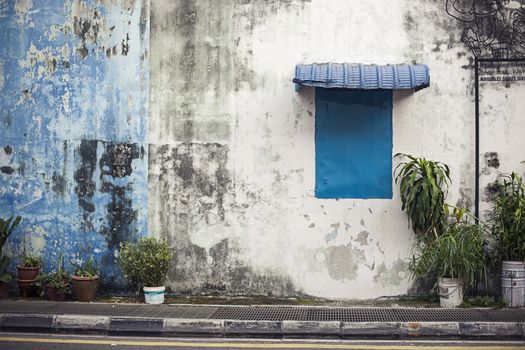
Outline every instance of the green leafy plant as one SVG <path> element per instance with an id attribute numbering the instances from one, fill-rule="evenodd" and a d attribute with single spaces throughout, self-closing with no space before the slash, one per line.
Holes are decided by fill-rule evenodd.
<path id="1" fill-rule="evenodd" d="M 525 260 L 525 188 L 522 178 L 514 172 L 510 174 L 504 174 L 500 176 L 499 190 L 494 203 L 491 219 L 492 226 L 491 233 L 494 242 L 496 253 L 496 259 L 519 261 Z"/>
<path id="2" fill-rule="evenodd" d="M 22 219 L 20 215 L 15 217 L 11 216 L 6 220 L 0 218 L 0 251 L 1 253 L 2 249 L 6 242 L 8 238 L 12 233 L 18 225 Z"/>
<path id="3" fill-rule="evenodd" d="M 163 286 L 165 282 L 172 257 L 167 242 L 152 237 L 148 238 L 142 238 L 137 242 L 131 242 L 121 243 L 119 254 L 117 260 L 124 272 L 125 277 L 129 279 L 132 284 L 140 288 L 146 286 L 150 287 Z"/>
<path id="4" fill-rule="evenodd" d="M 434 274 L 441 278 L 458 278 L 466 288 L 476 282 L 479 278 L 485 274 L 486 259 L 485 248 L 486 243 L 484 229 L 480 224 L 472 223 L 458 215 L 460 220 L 450 224 L 444 233 L 431 242 L 427 242 L 419 241 L 415 243 L 413 256 L 409 264 L 409 269 L 417 276 L 425 276 L 429 274 Z"/>
<path id="5" fill-rule="evenodd" d="M 400 187 L 400 193 L 402 204 L 402 209 L 406 212 L 411 225 L 418 238 L 426 240 L 438 237 L 441 233 L 445 231 L 447 223 L 447 217 L 444 209 L 445 199 L 450 182 L 450 172 L 449 168 L 446 164 L 412 156 L 406 154 L 398 153 L 393 158 L 408 158 L 400 163 L 395 169 L 395 181 Z"/>
<path id="6" fill-rule="evenodd" d="M 92 278 L 100 275 L 100 270 L 96 261 L 93 256 L 89 256 L 91 257 L 84 263 L 82 261 L 76 262 L 70 259 L 70 263 L 74 269 L 73 275 L 81 277 L 87 277 Z"/>
<path id="7" fill-rule="evenodd" d="M 21 266 L 24 267 L 38 267 L 42 266 L 42 262 L 40 258 L 40 257 L 35 256 L 31 255 L 24 255 L 21 260 Z"/>
<path id="8" fill-rule="evenodd" d="M 8 267 L 10 260 L 10 258 L 8 257 L 0 257 L 0 282 L 6 283 L 10 281 L 11 281 L 12 277 L 11 276 L 8 272 Z"/>
<path id="9" fill-rule="evenodd" d="M 61 292 L 67 292 L 69 289 L 69 277 L 67 272 L 65 271 L 63 254 L 60 254 L 56 270 L 48 274 L 43 275 L 40 277 L 42 285 L 47 285 L 52 287 L 56 289 Z"/>

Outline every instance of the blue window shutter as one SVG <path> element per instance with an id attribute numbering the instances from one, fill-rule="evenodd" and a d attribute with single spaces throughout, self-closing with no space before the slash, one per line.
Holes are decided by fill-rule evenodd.
<path id="1" fill-rule="evenodd" d="M 375 90 L 371 91 L 357 90 L 341 90 L 316 88 L 315 100 L 316 104 L 315 127 L 316 171 L 316 186 L 315 193 L 317 198 L 392 198 L 392 90 Z"/>

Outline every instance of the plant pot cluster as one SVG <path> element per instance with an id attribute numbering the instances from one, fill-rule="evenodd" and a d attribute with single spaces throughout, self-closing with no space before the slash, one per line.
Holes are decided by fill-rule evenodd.
<path id="1" fill-rule="evenodd" d="M 17 272 L 18 276 L 17 281 L 21 297 L 28 298 L 39 296 L 39 289 L 50 301 L 64 301 L 70 292 L 70 286 L 71 286 L 78 301 L 87 302 L 93 301 L 96 296 L 100 275 L 98 268 L 92 257 L 88 260 L 86 264 L 70 262 L 75 268 L 74 274 L 71 278 L 71 283 L 68 275 L 64 268 L 63 256 L 61 255 L 58 262 L 58 266 L 57 270 L 47 274 L 41 274 L 42 263 L 39 258 L 27 256 L 22 259 L 21 264 L 17 265 Z M 0 297 L 9 297 L 9 290 L 8 283 L 2 283 L 0 286 Z"/>
<path id="2" fill-rule="evenodd" d="M 499 190 L 489 222 L 484 223 L 464 209 L 447 205 L 445 199 L 450 181 L 448 165 L 404 154 L 397 154 L 404 159 L 396 169 L 396 181 L 400 186 L 402 209 L 406 212 L 416 237 L 409 269 L 414 275 L 422 277 L 436 274 L 441 307 L 458 307 L 463 301 L 463 297 L 468 288 L 481 280 L 484 276 L 488 259 L 502 262 L 502 298 L 504 303 L 511 307 L 525 307 L 525 187 L 520 176 L 515 173 L 500 175 Z"/>

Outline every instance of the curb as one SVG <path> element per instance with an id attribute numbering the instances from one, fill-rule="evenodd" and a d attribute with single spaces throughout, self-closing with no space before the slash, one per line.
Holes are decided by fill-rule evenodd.
<path id="1" fill-rule="evenodd" d="M 328 321 L 255 321 L 163 318 L 131 317 L 115 317 L 80 315 L 54 315 L 0 314 L 0 331 L 19 331 L 23 332 L 36 331 L 63 333 L 114 335 L 155 336 L 181 337 L 185 336 L 206 337 L 223 337 L 308 338 L 373 338 L 434 339 L 438 338 L 463 339 L 483 338 L 498 339 L 525 339 L 525 324 L 518 322 L 350 322 Z"/>

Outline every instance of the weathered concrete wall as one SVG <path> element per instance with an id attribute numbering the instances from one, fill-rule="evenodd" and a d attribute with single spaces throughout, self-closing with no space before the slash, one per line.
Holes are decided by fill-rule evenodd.
<path id="1" fill-rule="evenodd" d="M 60 252 L 67 258 L 85 258 L 93 253 L 103 267 L 109 289 L 123 281 L 113 277 L 114 269 L 113 251 L 118 242 L 145 234 L 147 225 L 147 148 L 146 141 L 147 119 L 149 26 L 149 2 L 137 0 L 124 1 L 0 0 L 0 147 L 0 206 L 3 217 L 14 214 L 24 216 L 20 229 L 6 247 L 7 253 L 13 255 L 12 269 L 23 252 L 39 254 L 45 259 L 45 271 L 55 268 Z"/>
<path id="2" fill-rule="evenodd" d="M 505 50 L 515 56 L 524 53 L 520 17 L 510 16 L 510 9 L 523 8 L 523 1 L 512 1 L 490 16 L 480 2 L 460 1 L 458 9 L 473 7 L 481 22 L 511 23 L 511 36 L 471 32 L 492 27 L 458 15 L 444 1 L 375 0 L 152 0 L 68 0 L 0 0 L 0 197 L 1 215 L 20 214 L 26 219 L 7 247 L 8 254 L 19 255 L 24 249 L 42 254 L 52 269 L 60 251 L 68 258 L 94 254 L 103 266 L 108 288 L 116 289 L 122 283 L 113 261 L 116 244 L 148 233 L 167 238 L 176 254 L 168 282 L 173 292 L 229 294 L 302 295 L 337 298 L 369 298 L 406 293 L 414 287 L 407 270 L 411 234 L 395 186 L 392 200 L 332 200 L 315 198 L 314 91 L 305 87 L 297 94 L 291 81 L 296 63 L 329 62 L 395 63 L 408 62 L 427 63 L 431 69 L 431 86 L 419 92 L 395 92 L 393 114 L 394 152 L 406 152 L 445 162 L 451 166 L 453 183 L 448 202 L 474 208 L 474 55 L 500 55 L 508 37 L 521 39 Z M 515 120 L 523 107 L 509 102 L 523 95 L 523 83 L 514 83 L 509 89 L 504 83 L 482 86 L 482 105 L 487 126 L 503 112 L 506 121 Z M 510 128 L 499 124 L 493 150 L 488 142 L 481 155 L 493 164 L 491 153 L 497 152 L 501 166 L 488 169 L 487 187 L 500 169 L 524 171 L 521 156 L 507 145 L 523 150 L 525 139 L 514 136 L 519 124 Z M 471 38 L 487 39 L 496 46 L 483 47 Z"/>
<path id="3" fill-rule="evenodd" d="M 304 294 L 335 298 L 369 298 L 407 293 L 411 286 L 407 266 L 411 235 L 395 188 L 393 200 L 322 200 L 314 198 L 314 91 L 305 87 L 297 94 L 291 81 L 296 63 L 329 62 L 396 63 L 407 62 L 427 63 L 431 69 L 431 87 L 417 93 L 395 92 L 393 116 L 394 132 L 394 152 L 406 152 L 445 162 L 451 166 L 453 183 L 448 202 L 473 208 L 474 190 L 474 77 L 472 52 L 461 41 L 465 24 L 446 13 L 446 1 L 379 0 L 375 1 L 315 0 L 222 1 L 200 0 L 174 1 L 164 0 L 151 3 L 151 90 L 149 127 L 149 230 L 169 239 L 178 256 L 169 285 L 178 292 L 205 293 L 292 295 Z"/>

